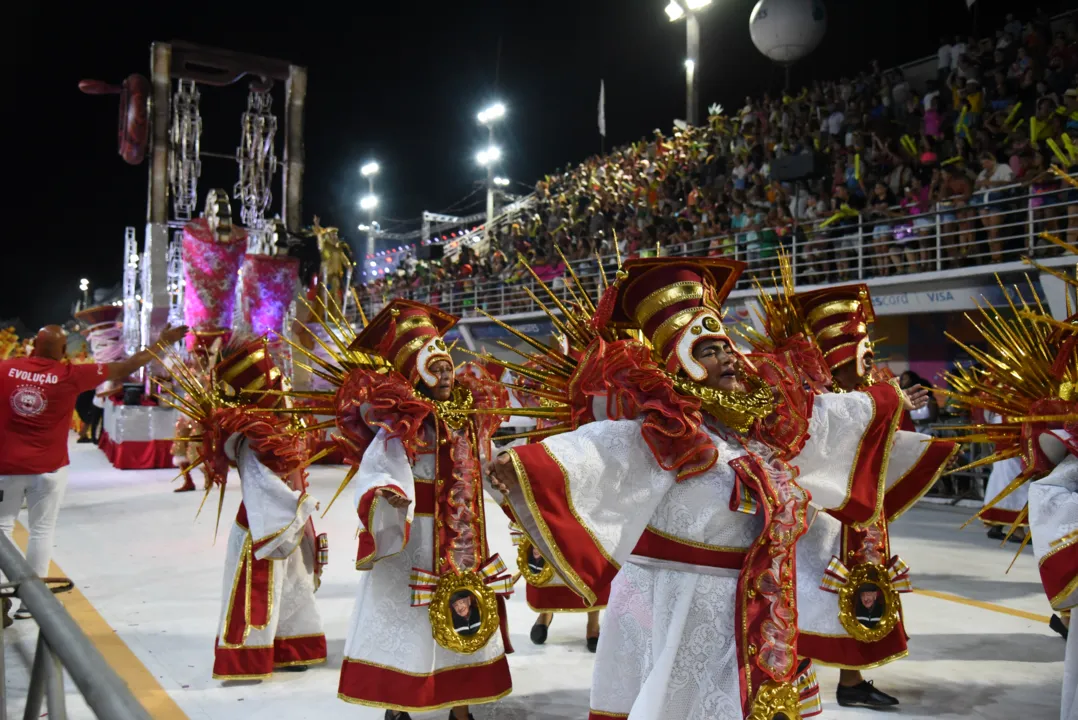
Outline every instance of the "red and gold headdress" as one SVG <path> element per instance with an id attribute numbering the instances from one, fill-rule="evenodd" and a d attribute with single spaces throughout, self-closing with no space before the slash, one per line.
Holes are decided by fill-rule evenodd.
<path id="1" fill-rule="evenodd" d="M 457 322 L 458 318 L 431 306 L 409 300 L 395 299 L 377 315 L 355 339 L 348 349 L 380 355 L 413 385 L 421 379 L 429 386 L 437 385 L 437 378 L 430 372 L 430 366 L 441 359 L 453 363 L 443 337 Z"/>
<path id="2" fill-rule="evenodd" d="M 864 377 L 867 371 L 865 357 L 874 355 L 869 335 L 869 327 L 875 319 L 868 288 L 863 283 L 829 288 L 798 294 L 796 299 L 807 329 L 815 339 L 823 354 L 828 366 L 832 372 L 849 362 L 855 362 L 858 377 Z"/>
<path id="3" fill-rule="evenodd" d="M 673 373 L 680 369 L 696 383 L 706 379 L 706 370 L 692 355 L 693 348 L 701 341 L 714 338 L 729 340 L 723 324 L 721 306 L 744 268 L 744 263 L 726 259 L 647 258 L 631 260 L 625 263 L 618 282 L 608 290 L 601 303 L 597 323 L 617 328 L 639 328 L 649 341 L 657 359 L 666 371 Z"/>
<path id="4" fill-rule="evenodd" d="M 267 339 L 262 337 L 244 344 L 224 358 L 214 369 L 215 383 L 220 385 L 243 404 L 266 409 L 274 408 L 280 405 L 283 399 L 280 393 L 283 385 L 281 372 L 276 366 L 270 354 Z"/>

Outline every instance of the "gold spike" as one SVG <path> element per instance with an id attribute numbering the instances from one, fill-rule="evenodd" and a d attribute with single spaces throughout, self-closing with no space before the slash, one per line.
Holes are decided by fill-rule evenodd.
<path id="1" fill-rule="evenodd" d="M 498 384 L 509 389 L 546 399 L 562 402 L 566 401 L 564 395 L 544 392 L 528 387 L 521 385 L 498 381 L 494 381 Z"/>
<path id="2" fill-rule="evenodd" d="M 197 521 L 198 518 L 212 489 L 212 485 L 209 487 L 207 487 L 198 509 L 195 520 Z"/>
<path id="3" fill-rule="evenodd" d="M 560 247 L 555 242 L 554 246 L 559 256 L 565 264 L 576 287 L 580 288 L 582 294 L 587 303 L 579 303 L 583 309 L 593 314 L 597 308 L 591 303 L 590 297 L 583 290 L 583 288 L 575 271 L 564 255 Z M 576 292 L 572 293 L 576 298 Z"/>
<path id="4" fill-rule="evenodd" d="M 349 289 L 356 305 L 359 316 L 363 327 L 365 328 L 368 324 L 368 320 L 362 307 L 356 288 L 354 286 Z"/>
<path id="5" fill-rule="evenodd" d="M 340 355 L 336 352 L 332 350 L 314 333 L 310 329 L 307 325 L 297 320 L 296 322 L 308 332 L 311 336 L 326 352 L 333 359 L 339 364 L 343 365 Z M 323 361 L 321 364 L 326 365 Z"/>
<path id="6" fill-rule="evenodd" d="M 1052 243 L 1074 255 L 1078 255 L 1078 247 L 1070 243 L 1064 241 L 1057 236 L 1046 232 L 1041 232 L 1039 237 Z M 1068 179 L 1073 180 L 1073 179 L 1068 176 Z"/>
<path id="7" fill-rule="evenodd" d="M 570 372 L 574 369 L 571 363 L 560 355 L 556 354 L 553 348 L 547 345 L 543 345 L 533 337 L 513 328 L 510 328 L 506 323 L 491 315 L 485 310 L 476 310 L 484 317 L 493 322 L 500 328 L 508 332 L 541 352 L 559 365 L 567 365 Z M 528 357 L 521 354 L 524 357 Z"/>
<path id="8" fill-rule="evenodd" d="M 340 372 L 342 368 L 334 365 L 330 363 L 318 356 L 312 351 L 297 343 L 287 338 L 283 338 L 293 349 L 299 351 L 302 355 L 318 364 L 324 368 L 332 372 Z M 343 366 L 343 362 L 341 362 L 339 357 L 334 354 L 330 356 L 341 365 Z M 297 320 L 296 322 L 305 328 L 304 324 Z"/>
<path id="9" fill-rule="evenodd" d="M 566 424 L 561 424 L 540 430 L 536 430 L 506 435 L 501 435 L 496 439 L 503 441 L 536 437 L 541 437 L 571 430 L 570 426 Z"/>
<path id="10" fill-rule="evenodd" d="M 612 234 L 614 241 L 614 246 L 618 271 L 620 272 L 622 268 L 622 259 L 620 254 L 620 250 L 616 230 L 612 230 Z"/>
<path id="11" fill-rule="evenodd" d="M 464 412 L 468 414 L 483 415 L 500 415 L 539 418 L 553 418 L 566 417 L 571 415 L 571 408 L 567 406 L 560 406 L 551 408 L 473 408 Z"/>
<path id="12" fill-rule="evenodd" d="M 320 518 L 324 518 L 336 500 L 346 488 L 358 471 L 360 465 L 351 465 L 342 482 L 339 486 L 323 513 Z"/>
<path id="13" fill-rule="evenodd" d="M 223 483 L 220 487 L 219 499 L 215 527 L 213 544 L 215 545 L 217 539 L 222 511 L 225 491 L 225 486 Z"/>
<path id="14" fill-rule="evenodd" d="M 495 343 L 500 347 L 514 353 L 525 359 L 540 365 L 545 369 L 553 373 L 568 379 L 576 369 L 571 366 L 567 367 L 568 362 L 551 355 L 539 355 L 522 351 L 500 340 Z M 554 360 L 561 360 L 560 362 L 554 362 Z"/>
<path id="15" fill-rule="evenodd" d="M 286 407 L 284 408 L 251 408 L 251 412 L 256 413 L 291 414 L 310 414 L 314 415 L 321 414 L 328 414 L 336 412 L 336 407 Z"/>
<path id="16" fill-rule="evenodd" d="M 340 387 L 343 382 L 343 375 L 339 377 L 332 376 L 303 363 L 294 360 L 294 365 L 299 367 L 322 379 L 336 387 Z"/>
<path id="17" fill-rule="evenodd" d="M 602 290 L 604 292 L 608 289 L 609 283 L 602 263 L 601 256 L 597 250 L 595 255 L 599 272 Z"/>
<path id="18" fill-rule="evenodd" d="M 204 458 L 197 461 L 197 462 L 189 466 L 185 469 L 180 472 L 176 477 L 169 481 L 170 484 L 175 482 L 203 464 L 204 464 Z"/>
<path id="19" fill-rule="evenodd" d="M 304 470 L 314 464 L 319 460 L 327 456 L 337 448 L 333 447 L 326 447 L 308 458 L 296 471 L 300 471 Z"/>
<path id="20" fill-rule="evenodd" d="M 540 382 L 552 384 L 556 386 L 561 386 L 564 384 L 559 377 L 548 371 L 535 368 L 529 368 L 519 364 L 495 358 L 489 354 L 479 354 L 464 348 L 460 348 L 462 353 L 470 355 L 486 362 L 491 361 L 496 362 L 507 368 L 517 374 Z"/>
<path id="21" fill-rule="evenodd" d="M 1014 564 L 1025 548 L 1032 540 L 1032 536 L 1030 532 L 1027 531 L 1021 543 L 1019 548 L 1011 562 L 1005 574 L 1009 573 Z"/>
<path id="22" fill-rule="evenodd" d="M 577 334 L 570 330 L 557 315 L 546 306 L 527 286 L 523 286 L 522 288 L 532 301 L 537 304 L 540 308 L 548 317 L 554 326 L 555 330 L 563 334 L 571 341 L 581 345 L 587 344 L 577 337 Z"/>
<path id="23" fill-rule="evenodd" d="M 528 263 L 522 260 L 524 266 L 535 280 L 546 292 L 556 307 L 560 310 L 566 321 L 567 325 L 573 327 L 577 330 L 574 334 L 579 336 L 581 340 L 587 337 L 587 332 L 585 328 L 581 333 L 581 329 L 576 327 L 576 322 L 574 317 L 550 288 L 538 276 Z"/>

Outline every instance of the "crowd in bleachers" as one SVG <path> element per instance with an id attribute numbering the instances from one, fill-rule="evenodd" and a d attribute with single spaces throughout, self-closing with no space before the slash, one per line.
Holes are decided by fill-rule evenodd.
<path id="1" fill-rule="evenodd" d="M 749 98 L 737 109 L 712 108 L 707 124 L 654 135 L 545 178 L 536 185 L 536 205 L 500 227 L 484 253 L 466 248 L 450 262 L 405 262 L 396 276 L 377 280 L 368 288 L 372 295 L 431 285 L 464 289 L 488 280 L 511 284 L 525 277 L 518 255 L 552 278 L 561 276 L 559 249 L 583 276 L 617 248 L 622 257 L 658 254 L 730 255 L 749 262 L 751 269 L 769 272 L 779 247 L 794 251 L 801 281 L 828 282 L 996 262 L 1024 246 L 1025 238 L 1045 229 L 1078 240 L 1078 195 L 1049 168 L 1067 170 L 1078 157 L 1078 97 L 1078 32 L 1073 22 L 1064 22 L 1053 32 L 1048 16 L 1040 14 L 1024 22 L 1011 15 L 993 37 L 942 38 L 936 78 L 916 89 L 899 70 L 882 70 L 876 62 L 861 73 L 777 95 Z M 797 182 L 780 182 L 771 171 L 787 155 L 816 154 L 828 171 Z"/>

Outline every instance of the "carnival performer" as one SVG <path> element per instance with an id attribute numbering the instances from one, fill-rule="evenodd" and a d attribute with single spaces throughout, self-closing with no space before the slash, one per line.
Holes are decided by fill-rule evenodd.
<path id="1" fill-rule="evenodd" d="M 310 517 L 319 504 L 306 493 L 304 465 L 307 461 L 305 438 L 291 429 L 286 417 L 269 412 L 282 404 L 282 375 L 271 359 L 265 337 L 222 351 L 223 358 L 213 371 L 214 384 L 205 389 L 177 356 L 168 367 L 188 397 L 169 391 L 176 408 L 191 415 L 200 427 L 201 462 L 210 481 L 220 486 L 222 499 L 230 463 L 237 467 L 243 499 L 228 539 L 223 586 L 223 604 L 215 645 L 214 678 L 223 680 L 266 679 L 277 669 L 301 669 L 326 661 L 326 643 L 315 598 L 319 575 L 325 560 L 325 536 L 316 536 Z"/>
<path id="2" fill-rule="evenodd" d="M 511 526 L 513 539 L 518 547 L 518 569 L 526 583 L 526 599 L 529 607 L 539 614 L 530 631 L 530 640 L 539 646 L 546 642 L 550 625 L 556 613 L 587 612 L 586 645 L 590 652 L 596 652 L 600 633 L 600 611 L 607 605 L 609 590 L 608 586 L 601 589 L 594 605 L 588 606 L 584 599 L 568 586 L 554 569 L 516 527 L 515 523 Z M 543 407 L 551 404 L 545 397 L 531 393 L 537 390 L 538 384 L 521 375 L 518 379 L 521 388 L 512 392 L 522 407 Z M 572 349 L 566 333 L 556 333 L 554 342 L 561 356 L 579 360 L 581 353 Z M 537 431 L 553 426 L 553 421 L 540 418 L 536 420 Z M 524 365 L 536 371 L 543 369 L 539 363 L 532 361 Z M 506 508 L 508 514 L 512 517 L 511 511 Z"/>
<path id="3" fill-rule="evenodd" d="M 599 304 L 597 325 L 639 328 L 650 345 L 630 340 L 598 343 L 579 368 L 573 385 L 603 419 L 501 455 L 491 467 L 492 485 L 505 496 L 526 535 L 576 592 L 593 603 L 600 589 L 613 581 L 592 682 L 591 717 L 654 720 L 796 717 L 817 704 L 816 688 L 798 689 L 795 542 L 805 532 L 809 500 L 851 523 L 871 523 L 881 511 L 882 494 L 920 454 L 923 436 L 896 431 L 897 419 L 909 400 L 892 384 L 878 384 L 861 393 L 812 395 L 772 357 L 742 357 L 723 330 L 721 306 L 745 265 L 729 259 L 659 259 L 630 260 Z"/>
<path id="4" fill-rule="evenodd" d="M 379 369 L 353 368 L 336 393 L 337 425 L 353 448 L 365 446 L 358 468 L 355 500 L 360 526 L 357 569 L 364 571 L 346 641 L 338 695 L 344 701 L 386 709 L 385 718 L 409 718 L 411 712 L 450 708 L 450 718 L 468 720 L 470 705 L 493 702 L 512 691 L 506 652 L 510 651 L 503 600 L 512 590 L 511 578 L 498 555 L 490 556 L 486 538 L 481 463 L 488 456 L 491 436 L 505 418 L 482 410 L 507 406 L 509 394 L 478 369 L 454 377 L 454 366 L 443 336 L 458 319 L 431 306 L 395 299 L 366 326 L 349 348 L 383 358 L 389 367 Z"/>
<path id="5" fill-rule="evenodd" d="M 1028 506 L 1028 484 L 1023 484 L 1013 492 L 999 497 L 1005 490 L 1023 471 L 1023 463 L 1021 457 L 1008 457 L 993 463 L 985 489 L 984 497 L 987 508 L 980 518 L 990 526 L 986 534 L 990 539 L 1020 543 L 1024 540 L 1024 534 L 1019 530 L 1013 533 L 1008 533 L 1004 530 L 1015 524 L 1022 510 Z M 1003 417 L 997 413 L 984 412 L 985 420 L 990 424 L 999 424 Z"/>
<path id="6" fill-rule="evenodd" d="M 840 706 L 884 707 L 899 704 L 898 699 L 882 691 L 864 679 L 861 670 L 878 667 L 909 654 L 899 594 L 911 590 L 907 566 L 891 550 L 888 526 L 933 486 L 957 450 L 953 443 L 922 443 L 918 457 L 882 498 L 882 511 L 869 523 L 845 523 L 832 513 L 811 510 L 808 530 L 797 546 L 799 652 L 803 658 L 841 669 L 835 698 Z M 792 369 L 821 368 L 814 378 L 818 392 L 845 393 L 863 392 L 883 380 L 884 370 L 873 366 L 874 353 L 869 332 L 875 317 L 868 288 L 863 283 L 829 288 L 792 295 L 791 315 L 796 318 L 795 329 L 802 329 L 819 352 L 820 362 L 806 362 L 802 353 Z M 860 585 L 867 574 L 873 576 L 872 585 L 882 592 L 883 621 L 868 623 L 859 620 L 856 606 L 849 603 L 848 585 Z M 927 389 L 915 388 L 918 408 L 929 401 Z M 784 334 L 772 325 L 772 331 L 782 353 Z M 855 472 L 869 458 L 858 458 Z"/>

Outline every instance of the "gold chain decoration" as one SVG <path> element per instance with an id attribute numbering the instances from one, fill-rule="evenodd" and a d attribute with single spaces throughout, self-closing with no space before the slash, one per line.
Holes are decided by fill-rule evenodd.
<path id="1" fill-rule="evenodd" d="M 450 429 L 458 430 L 464 427 L 468 420 L 469 412 L 473 407 L 473 397 L 470 391 L 458 385 L 454 387 L 452 397 L 446 401 L 430 400 L 435 408 L 435 413 Z"/>
<path id="2" fill-rule="evenodd" d="M 748 392 L 728 391 L 703 386 L 681 376 L 670 376 L 677 390 L 700 400 L 703 409 L 735 432 L 743 434 L 749 431 L 754 421 L 768 417 L 773 412 L 775 401 L 772 389 L 758 379 L 743 377 L 741 382 L 747 382 L 751 388 Z"/>

